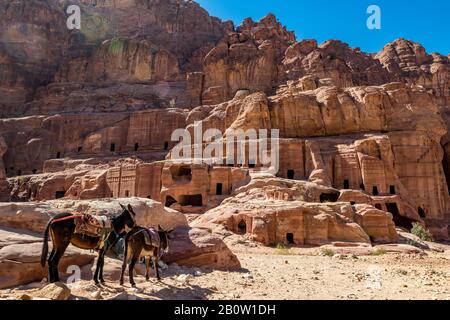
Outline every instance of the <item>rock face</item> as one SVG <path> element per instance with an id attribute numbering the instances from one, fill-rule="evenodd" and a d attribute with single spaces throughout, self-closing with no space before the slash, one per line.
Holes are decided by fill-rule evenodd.
<path id="1" fill-rule="evenodd" d="M 159 203 L 149 199 L 131 198 L 133 199 L 107 199 L 92 201 L 62 200 L 50 201 L 38 203 L 2 203 L 0 206 L 0 226 L 21 229 L 25 229 L 34 232 L 43 232 L 49 219 L 59 213 L 71 212 L 88 213 L 95 215 L 101 215 L 112 216 L 122 213 L 119 203 L 128 204 L 132 205 L 136 214 L 136 221 L 139 225 L 146 226 L 156 226 L 159 224 L 167 230 L 181 226 L 187 226 L 187 222 L 185 217 L 177 211 L 166 208 Z"/>
<path id="2" fill-rule="evenodd" d="M 250 19 L 246 19 L 236 31 L 228 33 L 227 38 L 223 40 L 209 52 L 204 61 L 204 89 L 202 97 L 203 104 L 212 104 L 226 101 L 233 97 L 237 91 L 242 89 L 271 92 L 282 79 L 281 61 L 284 53 L 289 44 L 295 40 L 294 34 L 287 31 L 276 19 L 273 15 L 269 15 L 255 23 Z"/>
<path id="3" fill-rule="evenodd" d="M 197 164 L 193 163 L 189 164 L 185 162 L 181 164 L 167 161 L 162 171 L 161 179 L 162 183 L 161 192 L 161 201 L 167 206 L 186 213 L 200 213 L 206 211 L 208 208 L 217 206 L 220 202 L 232 193 L 234 189 L 245 183 L 249 180 L 248 170 L 240 168 L 234 168 L 213 166 L 205 164 Z"/>
<path id="4" fill-rule="evenodd" d="M 58 65 L 62 57 L 64 44 L 68 34 L 65 30 L 65 24 L 63 12 L 55 2 L 57 1 L 0 1 L 0 14 L 2 18 L 0 24 L 0 72 L 1 76 L 0 85 L 0 93 L 3 98 L 0 104 L 1 115 L 15 114 L 14 109 L 31 100 L 37 87 L 50 83 L 58 69 Z"/>
<path id="5" fill-rule="evenodd" d="M 179 109 L 160 110 L 158 109 L 129 114 L 94 114 L 88 113 L 47 116 L 34 116 L 1 121 L 0 130 L 8 147 L 8 149 L 3 157 L 7 176 L 18 176 L 30 174 L 42 173 L 47 160 L 68 157 L 77 159 L 95 157 L 113 157 L 121 153 L 132 152 L 136 149 L 147 153 L 153 150 L 163 151 L 169 147 L 171 131 L 185 126 L 186 113 Z M 160 125 L 165 122 L 165 126 L 158 135 L 149 130 L 150 126 Z M 21 133 L 13 132 L 17 127 L 21 128 Z M 162 156 L 156 156 L 156 160 L 161 160 Z M 168 124 L 169 120 L 172 124 Z"/>
<path id="6" fill-rule="evenodd" d="M 385 46 L 381 52 L 374 57 L 380 61 L 393 78 L 416 84 L 421 85 L 430 90 L 436 97 L 442 101 L 442 104 L 448 104 L 448 99 L 450 95 L 450 60 L 448 56 L 444 56 L 437 53 L 428 54 L 423 46 L 417 43 L 403 39 L 399 39 Z"/>
<path id="7" fill-rule="evenodd" d="M 292 182 L 284 179 L 274 178 L 270 180 L 254 178 L 250 184 L 237 190 L 234 196 L 225 200 L 219 207 L 212 209 L 194 221 L 192 226 L 209 226 L 213 228 L 217 223 L 238 234 L 250 234 L 254 240 L 267 244 L 275 244 L 280 243 L 304 245 L 320 245 L 335 241 L 341 241 L 363 243 L 370 243 L 370 241 L 387 242 L 394 242 L 398 239 L 392 219 L 392 215 L 384 211 L 376 209 L 369 205 L 357 205 L 353 206 L 345 202 L 333 202 L 333 195 L 339 195 L 337 190 L 320 186 L 313 183 Z M 305 194 L 310 195 L 310 198 L 305 198 Z"/>
<path id="8" fill-rule="evenodd" d="M 202 266 L 217 269 L 233 270 L 240 268 L 240 263 L 230 249 L 225 245 L 221 239 L 207 230 L 198 228 L 194 228 L 190 229 L 186 228 L 178 228 L 173 235 L 173 241 L 170 242 L 170 249 L 168 254 L 164 255 L 162 259 L 169 263 L 175 262 L 180 265 L 191 266 Z"/>
<path id="9" fill-rule="evenodd" d="M 290 80 L 296 80 L 304 76 L 309 75 L 324 79 L 329 79 L 334 84 L 340 87 L 348 87 L 364 85 L 377 85 L 389 82 L 390 77 L 379 61 L 364 53 L 357 49 L 350 48 L 347 44 L 333 40 L 328 41 L 319 46 L 315 40 L 304 40 L 294 44 L 286 50 L 283 64 Z"/>
<path id="10" fill-rule="evenodd" d="M 438 239 L 449 239 L 450 213 L 449 203 L 450 159 L 449 57 L 435 53 L 430 54 L 419 44 L 403 39 L 387 44 L 378 54 L 368 54 L 335 39 L 319 44 L 313 39 L 299 41 L 271 13 L 257 22 L 246 18 L 239 27 L 212 17 L 195 2 L 174 0 L 74 1 L 82 10 L 82 30 L 66 30 L 66 1 L 56 0 L 32 1 L 0 1 L 0 91 L 0 200 L 15 202 L 0 204 L 0 226 L 41 231 L 53 211 L 66 210 L 104 212 L 117 212 L 117 199 L 126 199 L 136 205 L 145 224 L 160 223 L 187 228 L 187 219 L 182 214 L 205 214 L 192 222 L 197 228 L 221 225 L 237 233 L 247 233 L 263 243 L 290 242 L 298 244 L 321 244 L 334 241 L 367 242 L 396 242 L 395 225 L 410 229 L 412 222 L 422 223 Z M 187 240 L 174 246 L 180 250 L 172 256 L 189 264 L 203 263 L 217 267 L 236 266 L 236 262 L 215 236 L 198 229 L 187 229 L 178 236 Z M 243 162 L 224 147 L 202 162 L 195 154 L 177 160 L 177 151 L 211 150 L 215 143 L 232 142 L 234 131 L 279 130 L 279 137 L 272 142 L 279 148 L 269 155 L 278 157 L 278 169 L 249 156 L 252 141 L 262 146 L 267 141 L 261 135 L 235 144 L 243 147 Z M 209 140 L 180 141 L 175 129 L 182 129 L 194 139 L 196 134 L 215 133 Z M 213 160 L 234 159 L 231 164 Z M 183 250 L 195 253 L 184 257 Z"/>
<path id="11" fill-rule="evenodd" d="M 47 271 L 40 265 L 40 259 L 42 248 L 42 243 L 36 242 L 37 243 L 17 244 L 10 245 L 0 249 L 0 288 L 6 288 L 36 281 L 40 281 L 47 276 Z M 95 255 L 86 251 L 76 250 L 69 248 L 61 260 L 60 269 L 63 272 L 67 271 L 69 266 L 82 266 L 94 262 Z"/>
<path id="12" fill-rule="evenodd" d="M 2 1 L 0 8 L 2 19 L 0 56 L 2 57 L 2 74 L 1 91 L 5 98 L 2 102 L 2 115 L 14 114 L 20 115 L 15 108 L 22 110 L 21 104 L 33 100 L 36 88 L 54 81 L 59 82 L 152 81 L 181 79 L 185 81 L 188 73 L 200 69 L 201 60 L 215 43 L 224 35 L 227 25 L 212 17 L 195 3 L 171 0 L 167 1 L 122 1 L 120 5 L 113 1 L 89 1 L 79 0 L 70 2 L 81 7 L 82 17 L 81 30 L 66 30 L 66 2 L 58 0 L 45 1 L 17 1 L 11 4 L 7 1 Z M 199 97 L 193 100 L 198 103 Z"/>

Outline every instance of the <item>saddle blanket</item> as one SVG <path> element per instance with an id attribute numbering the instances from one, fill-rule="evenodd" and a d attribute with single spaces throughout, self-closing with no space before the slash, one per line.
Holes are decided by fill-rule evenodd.
<path id="1" fill-rule="evenodd" d="M 102 236 L 105 230 L 109 230 L 112 228 L 111 221 L 105 216 L 95 216 L 88 214 L 83 214 L 75 220 L 76 227 L 74 233 L 81 234 L 96 237 Z"/>
<path id="2" fill-rule="evenodd" d="M 153 228 L 146 228 L 143 233 L 144 233 L 145 240 L 145 244 L 151 246 L 158 248 L 160 247 L 160 237 L 158 232 Z"/>

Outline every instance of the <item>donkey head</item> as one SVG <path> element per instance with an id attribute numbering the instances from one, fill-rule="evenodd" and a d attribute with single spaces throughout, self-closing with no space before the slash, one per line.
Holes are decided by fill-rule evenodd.
<path id="1" fill-rule="evenodd" d="M 116 217 L 116 220 L 120 220 L 121 222 L 122 228 L 125 228 L 125 224 L 129 229 L 133 228 L 136 224 L 135 216 L 135 212 L 130 204 L 126 207 L 123 205 L 119 203 L 123 211 L 120 215 Z"/>
<path id="2" fill-rule="evenodd" d="M 160 239 L 160 250 L 165 253 L 167 253 L 169 250 L 169 241 L 171 238 L 170 234 L 173 232 L 173 229 L 168 231 L 163 230 L 159 224 L 158 226 L 158 232 Z"/>

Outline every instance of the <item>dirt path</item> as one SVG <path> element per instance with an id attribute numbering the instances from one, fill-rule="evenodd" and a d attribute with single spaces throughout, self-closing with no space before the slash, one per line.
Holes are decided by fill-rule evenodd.
<path id="1" fill-rule="evenodd" d="M 227 298 L 252 299 L 446 299 L 450 300 L 450 249 L 442 253 L 429 252 L 425 255 L 417 254 L 382 253 L 372 256 L 357 256 L 353 254 L 336 254 L 332 257 L 317 255 L 318 249 L 281 250 L 262 247 L 247 249 L 241 247 L 233 249 L 247 273 L 226 273 L 216 272 L 200 277 L 193 282 L 201 287 L 211 285 L 218 287 L 219 292 L 211 294 L 210 298 L 219 299 Z"/>
<path id="2" fill-rule="evenodd" d="M 136 277 L 138 288 L 131 288 L 128 283 L 125 287 L 119 286 L 117 282 L 107 282 L 106 286 L 100 288 L 85 280 L 69 285 L 74 299 L 251 299 L 340 299 L 435 299 L 450 300 L 450 246 L 445 246 L 443 252 L 428 251 L 420 254 L 390 253 L 380 252 L 374 255 L 336 254 L 323 257 L 323 249 L 316 248 L 306 249 L 280 249 L 234 243 L 230 245 L 241 262 L 242 268 L 239 272 L 231 272 L 194 268 L 189 268 L 172 265 L 162 271 L 163 282 L 157 282 L 155 278 L 148 282 L 141 276 Z M 18 298 L 25 293 L 33 291 L 26 286 L 19 289 L 0 291 L 0 298 Z"/>

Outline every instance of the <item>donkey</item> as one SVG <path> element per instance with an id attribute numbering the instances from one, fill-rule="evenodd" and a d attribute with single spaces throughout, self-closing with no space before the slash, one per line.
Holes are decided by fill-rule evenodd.
<path id="1" fill-rule="evenodd" d="M 59 214 L 52 218 L 47 224 L 44 234 L 44 240 L 41 258 L 41 266 L 45 267 L 48 254 L 48 240 L 50 232 L 53 245 L 52 250 L 48 259 L 48 266 L 49 282 L 59 282 L 58 264 L 65 251 L 70 243 L 78 248 L 98 251 L 98 257 L 95 272 L 93 278 L 96 284 L 104 283 L 103 274 L 104 259 L 105 255 L 110 248 L 114 246 L 117 241 L 126 234 L 125 229 L 126 226 L 131 229 L 136 225 L 135 218 L 135 214 L 130 204 L 127 208 L 121 204 L 123 212 L 115 217 L 109 218 L 112 228 L 107 230 L 106 238 L 101 236 L 96 237 L 75 233 L 76 226 L 75 219 L 79 216 L 69 213 L 65 213 Z"/>
<path id="2" fill-rule="evenodd" d="M 151 256 L 154 258 L 153 264 L 157 279 L 161 280 L 158 269 L 158 260 L 161 256 L 161 252 L 169 252 L 169 245 L 170 233 L 174 230 L 165 231 L 158 224 L 158 230 L 149 229 L 138 226 L 136 226 L 130 231 L 129 231 L 125 237 L 125 249 L 121 274 L 120 281 L 120 285 L 123 285 L 124 281 L 124 274 L 128 260 L 130 257 L 129 272 L 129 279 L 130 283 L 134 288 L 135 284 L 133 276 L 134 267 L 139 258 L 144 257 L 148 257 L 145 259 L 146 267 L 146 280 L 149 281 L 149 273 Z M 151 239 L 151 233 L 154 232 L 156 237 L 160 239 L 152 239 L 152 243 L 148 244 L 146 241 L 146 234 Z"/>

